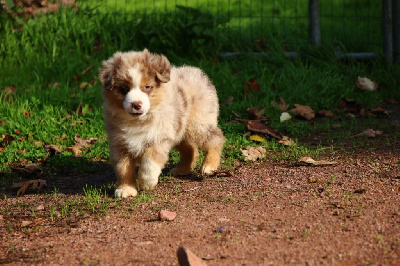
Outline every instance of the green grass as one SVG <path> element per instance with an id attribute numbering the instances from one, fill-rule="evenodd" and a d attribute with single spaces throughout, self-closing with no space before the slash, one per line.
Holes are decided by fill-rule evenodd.
<path id="1" fill-rule="evenodd" d="M 186 27 L 188 19 L 181 11 L 170 10 L 174 15 L 147 16 L 140 19 L 113 15 L 91 8 L 84 8 L 77 11 L 62 9 L 59 13 L 26 20 L 17 18 L 13 21 L 1 15 L 0 38 L 0 91 L 14 85 L 17 91 L 13 94 L 0 93 L 0 137 L 6 134 L 13 137 L 13 142 L 0 142 L 0 172 L 10 174 L 10 164 L 21 162 L 43 162 L 45 173 L 62 172 L 72 173 L 102 169 L 98 161 L 109 159 L 108 143 L 103 124 L 101 101 L 101 85 L 98 78 L 98 70 L 101 63 L 116 51 L 136 50 L 148 47 L 151 51 L 165 53 L 174 65 L 187 64 L 202 68 L 214 82 L 222 102 L 230 96 L 234 97 L 232 104 L 221 106 L 220 125 L 227 137 L 227 143 L 224 152 L 225 166 L 230 166 L 236 159 L 243 159 L 239 149 L 255 144 L 242 135 L 247 131 L 242 123 L 228 123 L 233 119 L 232 110 L 246 118 L 245 109 L 259 105 L 266 108 L 265 115 L 271 118 L 269 125 L 292 138 L 297 139 L 310 135 L 315 128 L 329 130 L 332 122 L 328 121 L 321 125 L 310 125 L 303 121 L 279 122 L 280 111 L 271 106 L 270 102 L 281 97 L 292 107 L 296 103 L 308 105 L 315 109 L 335 109 L 342 97 L 351 98 L 367 106 L 374 106 L 385 99 L 399 99 L 399 65 L 385 65 L 381 58 L 371 62 L 340 61 L 333 56 L 333 47 L 328 45 L 318 49 L 300 48 L 307 57 L 290 60 L 279 54 L 282 39 L 273 40 L 277 52 L 275 56 L 262 58 L 247 54 L 234 58 L 215 60 L 218 52 L 226 51 L 226 47 L 239 46 L 249 42 L 244 37 L 234 44 L 229 37 L 239 32 L 232 28 L 228 33 L 223 29 L 226 25 L 222 15 L 219 20 L 196 9 L 186 10 L 195 22 Z M 301 145 L 286 148 L 274 141 L 270 141 L 263 145 L 277 154 L 277 158 L 297 158 L 305 154 L 319 155 L 326 147 L 311 149 Z M 94 144 L 88 147 L 77 157 L 70 151 L 48 156 L 45 145 L 56 144 L 63 150 L 74 145 L 74 135 L 84 138 L 99 138 Z M 367 76 L 378 83 L 382 89 L 375 92 L 361 92 L 354 86 L 357 76 Z M 243 87 L 253 77 L 262 87 L 258 93 L 250 93 L 244 98 Z M 83 108 L 81 117 L 77 111 L 81 102 Z M 282 12 L 282 7 L 278 6 L 274 12 Z M 86 73 L 82 71 L 92 66 L 92 70 Z M 252 45 L 242 51 L 254 50 Z M 366 12 L 362 7 L 360 12 Z"/>
<path id="2" fill-rule="evenodd" d="M 124 1 L 106 0 L 88 0 L 84 4 L 92 7 L 96 6 L 101 13 L 112 11 L 125 14 L 139 20 L 147 16 L 163 14 L 170 14 L 174 15 L 178 5 L 196 8 L 220 18 L 227 18 L 228 22 L 224 26 L 229 30 L 229 34 L 221 37 L 231 40 L 236 40 L 223 48 L 237 48 L 239 40 L 248 39 L 252 40 L 256 39 L 265 40 L 268 46 L 274 46 L 274 41 L 279 40 L 280 46 L 284 43 L 289 44 L 291 50 L 308 43 L 308 4 L 303 1 L 285 1 L 273 0 L 265 1 L 243 0 L 198 0 L 194 1 L 182 0 L 171 1 L 167 0 L 146 1 L 142 0 L 128 0 Z M 332 1 L 320 1 L 322 43 L 326 45 L 339 45 L 344 43 L 347 49 L 357 52 L 380 50 L 382 35 L 381 19 L 382 5 L 380 0 L 365 1 L 361 0 L 330 0 Z"/>

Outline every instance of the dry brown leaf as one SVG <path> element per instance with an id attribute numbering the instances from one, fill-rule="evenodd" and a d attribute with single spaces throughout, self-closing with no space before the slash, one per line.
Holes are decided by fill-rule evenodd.
<path id="1" fill-rule="evenodd" d="M 75 143 L 75 145 L 71 147 L 66 147 L 66 150 L 71 152 L 76 156 L 80 154 L 83 147 L 84 146 L 79 143 Z"/>
<path id="2" fill-rule="evenodd" d="M 339 106 L 342 110 L 346 112 L 357 113 L 362 109 L 362 105 L 356 102 L 355 100 L 342 98 L 339 102 Z"/>
<path id="3" fill-rule="evenodd" d="M 259 159 L 264 157 L 266 153 L 266 149 L 263 147 L 247 147 L 245 150 L 241 149 L 242 154 L 244 155 L 246 159 L 251 161 L 255 161 Z"/>
<path id="4" fill-rule="evenodd" d="M 82 102 L 81 100 L 79 104 L 76 112 L 78 117 L 82 117 L 83 116 L 82 109 Z"/>
<path id="5" fill-rule="evenodd" d="M 31 117 L 31 113 L 29 112 L 25 109 L 24 108 L 24 112 L 23 115 L 29 117 Z"/>
<path id="6" fill-rule="evenodd" d="M 250 108 L 246 108 L 246 112 L 249 114 L 249 118 L 252 120 L 260 120 L 262 116 L 266 109 L 266 108 L 261 109 L 263 110 L 258 111 L 259 106 L 255 106 L 257 107 Z M 270 119 L 266 118 L 262 120 L 268 120 Z"/>
<path id="7" fill-rule="evenodd" d="M 81 76 L 82 76 L 89 72 L 93 69 L 94 66 L 92 65 L 86 68 L 86 69 L 82 71 Z"/>
<path id="8" fill-rule="evenodd" d="M 268 126 L 263 123 L 262 121 L 258 120 L 252 120 L 248 121 L 245 121 L 246 126 L 248 129 L 249 130 L 255 133 L 259 133 L 268 135 L 274 137 L 278 139 L 282 139 L 283 136 L 277 131 L 271 127 Z"/>
<path id="9" fill-rule="evenodd" d="M 376 107 L 378 108 L 374 108 L 370 111 L 373 115 L 380 116 L 389 116 L 389 112 L 381 107 Z"/>
<path id="10" fill-rule="evenodd" d="M 97 142 L 98 138 L 92 138 L 82 139 L 79 135 L 75 135 L 74 138 L 76 142 L 80 144 L 84 147 L 85 147 L 92 145 L 96 140 Z"/>
<path id="11" fill-rule="evenodd" d="M 26 227 L 34 223 L 31 221 L 22 221 L 21 223 L 21 227 Z"/>
<path id="12" fill-rule="evenodd" d="M 295 104 L 295 107 L 297 107 L 290 110 L 289 109 L 289 113 L 296 114 L 294 115 L 299 115 L 303 117 L 308 120 L 310 120 L 314 119 L 315 115 L 315 111 L 308 106 L 299 104 Z"/>
<path id="13" fill-rule="evenodd" d="M 226 106 L 230 104 L 232 104 L 232 103 L 234 99 L 234 97 L 233 96 L 229 96 L 222 104 L 221 102 L 221 105 Z"/>
<path id="14" fill-rule="evenodd" d="M 358 77 L 356 84 L 357 87 L 362 90 L 370 91 L 374 91 L 378 89 L 378 86 L 376 82 L 372 81 L 369 79 L 365 77 Z"/>
<path id="15" fill-rule="evenodd" d="M 283 138 L 277 142 L 283 144 L 285 146 L 292 146 L 296 145 L 295 141 L 294 141 L 288 137 L 287 136 L 283 136 Z"/>
<path id="16" fill-rule="evenodd" d="M 10 165 L 10 169 L 15 172 L 19 172 L 25 174 L 30 174 L 30 175 L 34 174 L 40 176 L 43 172 L 42 165 L 39 163 L 32 163 L 28 164 L 22 163 L 16 163 L 18 164 L 14 164 Z"/>
<path id="17" fill-rule="evenodd" d="M 364 136 L 370 138 L 375 138 L 377 136 L 382 134 L 384 132 L 380 131 L 376 131 L 372 129 L 368 128 L 370 129 L 367 129 L 360 133 L 353 136 L 353 137 L 357 137 Z"/>
<path id="18" fill-rule="evenodd" d="M 17 192 L 17 196 L 24 194 L 28 188 L 32 185 L 31 189 L 35 190 L 36 188 L 38 191 L 39 192 L 42 187 L 45 186 L 46 186 L 46 181 L 41 179 L 36 179 L 38 180 L 31 180 L 17 183 L 13 185 L 13 189 L 15 189 L 19 188 L 19 190 Z"/>
<path id="19" fill-rule="evenodd" d="M 287 110 L 289 106 L 290 105 L 286 104 L 283 98 L 280 98 L 279 101 L 279 103 L 276 102 L 272 100 L 271 102 L 271 106 L 272 105 L 281 110 L 284 112 L 287 111 Z"/>
<path id="20" fill-rule="evenodd" d="M 333 165 L 337 163 L 333 161 L 332 162 L 330 161 L 322 160 L 316 161 L 310 157 L 301 157 L 298 162 L 301 164 L 303 164 L 313 166 L 322 166 Z"/>
<path id="21" fill-rule="evenodd" d="M 332 111 L 330 110 L 329 110 L 322 109 L 318 111 L 318 114 L 322 116 L 328 117 L 332 118 L 330 117 L 334 117 L 334 115 Z"/>
<path id="22" fill-rule="evenodd" d="M 9 95 L 14 94 L 16 91 L 16 87 L 17 86 L 11 85 L 5 88 L 6 89 L 1 90 L 1 94 L 2 93 Z"/>
<path id="23" fill-rule="evenodd" d="M 254 79 L 254 78 L 250 78 L 252 79 L 249 79 L 248 83 L 243 86 L 243 90 L 245 98 L 246 98 L 248 93 L 253 92 L 251 93 L 255 93 L 259 91 L 261 87 L 257 80 Z"/>
<path id="24" fill-rule="evenodd" d="M 4 147 L 16 139 L 12 136 L 8 134 L 3 134 L 0 138 L 0 147 Z"/>

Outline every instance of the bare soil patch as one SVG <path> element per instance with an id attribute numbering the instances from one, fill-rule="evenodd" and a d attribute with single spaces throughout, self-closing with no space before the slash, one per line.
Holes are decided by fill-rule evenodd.
<path id="1" fill-rule="evenodd" d="M 101 264 L 178 265 L 177 250 L 181 246 L 189 249 L 209 265 L 327 264 L 332 265 L 362 265 L 367 264 L 400 265 L 400 144 L 380 137 L 373 140 L 366 140 L 362 148 L 342 149 L 328 152 L 320 158 L 338 163 L 330 166 L 304 166 L 293 161 L 268 159 L 247 165 L 239 165 L 227 175 L 202 179 L 196 176 L 184 178 L 164 177 L 154 192 L 142 194 L 136 199 L 116 200 L 111 197 L 91 208 L 82 190 L 85 184 L 102 186 L 115 182 L 112 170 L 108 168 L 104 173 L 76 176 L 47 177 L 47 189 L 40 193 L 15 197 L 15 191 L 7 191 L 7 199 L 0 199 L 0 264 Z M 173 221 L 160 221 L 158 217 L 160 210 L 168 210 L 178 213 Z M 53 192 L 53 186 L 57 187 L 59 191 Z"/>

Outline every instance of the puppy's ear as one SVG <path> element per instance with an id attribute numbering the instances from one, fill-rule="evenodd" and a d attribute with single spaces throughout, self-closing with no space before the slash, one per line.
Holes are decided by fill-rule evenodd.
<path id="1" fill-rule="evenodd" d="M 103 65 L 101 69 L 100 70 L 100 79 L 105 89 L 112 90 L 114 85 L 114 76 L 116 75 L 117 71 L 121 64 L 122 59 L 119 53 L 116 53 L 113 57 L 106 61 L 103 61 Z"/>
<path id="2" fill-rule="evenodd" d="M 150 54 L 146 48 L 143 52 L 145 53 L 145 56 L 151 68 L 155 71 L 156 75 L 156 79 L 157 79 L 161 82 L 165 83 L 169 82 L 170 78 L 171 65 L 167 58 L 164 55 Z"/>

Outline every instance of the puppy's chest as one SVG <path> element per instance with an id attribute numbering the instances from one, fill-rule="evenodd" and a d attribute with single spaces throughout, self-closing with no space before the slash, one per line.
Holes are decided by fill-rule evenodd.
<path id="1" fill-rule="evenodd" d="M 157 145 L 163 142 L 168 141 L 172 143 L 176 142 L 177 136 L 174 131 L 172 125 L 169 123 L 172 121 L 159 121 L 150 124 L 138 125 L 124 126 L 120 128 L 121 136 L 120 134 L 121 139 L 125 144 L 129 151 L 135 156 L 139 156 L 150 146 Z"/>

